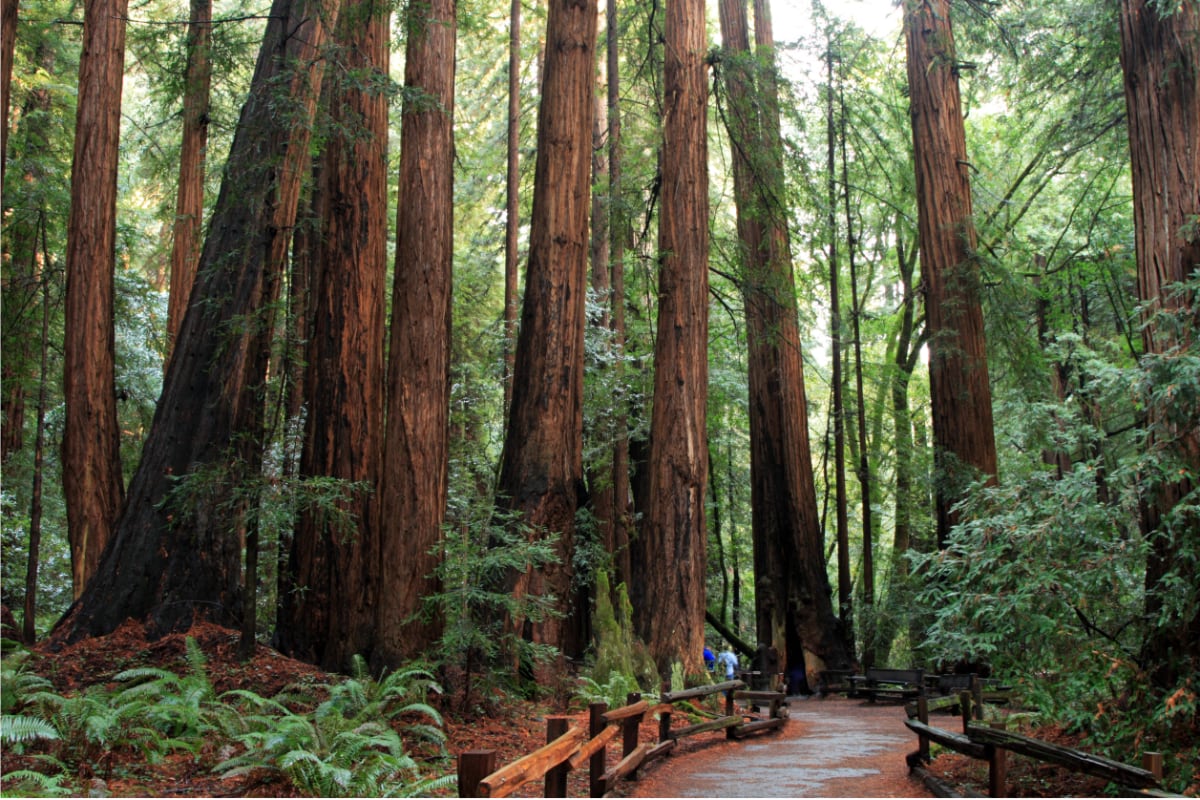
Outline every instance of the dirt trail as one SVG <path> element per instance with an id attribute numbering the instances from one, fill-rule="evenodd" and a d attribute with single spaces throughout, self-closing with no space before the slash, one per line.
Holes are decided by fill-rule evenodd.
<path id="1" fill-rule="evenodd" d="M 720 740 L 667 758 L 655 765 L 638 782 L 626 784 L 622 794 L 628 797 L 930 797 L 925 785 L 909 777 L 904 755 L 916 749 L 916 737 L 903 725 L 904 712 L 901 706 L 885 704 L 872 705 L 844 698 L 808 699 L 790 698 L 790 720 L 781 731 L 738 742 Z"/>

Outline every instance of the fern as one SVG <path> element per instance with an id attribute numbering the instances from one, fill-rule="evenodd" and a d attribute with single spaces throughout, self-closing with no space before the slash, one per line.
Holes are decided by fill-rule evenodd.
<path id="1" fill-rule="evenodd" d="M 74 794 L 71 788 L 62 784 L 66 778 L 65 774 L 48 775 L 28 769 L 20 769 L 4 774 L 3 779 L 5 790 L 0 796 L 7 797 L 57 797 L 70 796 Z"/>
<path id="2" fill-rule="evenodd" d="M 18 715 L 11 715 L 7 714 L 0 717 L 0 741 L 6 744 L 21 744 L 27 742 L 39 740 L 54 740 L 60 738 L 57 729 L 50 723 L 40 718 Z"/>

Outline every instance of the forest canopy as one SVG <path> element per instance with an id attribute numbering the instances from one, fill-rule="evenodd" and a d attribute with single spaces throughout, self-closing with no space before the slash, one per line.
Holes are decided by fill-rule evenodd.
<path id="1" fill-rule="evenodd" d="M 1101 747 L 1155 741 L 1177 767 L 1196 757 L 1200 628 L 1200 11 L 1198 0 L 910 0 L 881 7 L 868 30 L 837 4 L 727 0 L 378 3 L 374 0 L 96 0 L 4 0 L 3 29 L 2 602 L 18 621 L 5 637 L 66 643 L 110 633 L 131 617 L 164 636 L 203 618 L 328 670 L 394 670 L 424 658 L 451 689 L 536 685 L 575 670 L 602 684 L 615 672 L 649 688 L 677 673 L 699 679 L 704 646 L 773 647 L 789 691 L 817 691 L 824 671 L 884 665 L 991 671 L 1049 718 L 1084 727 Z"/>

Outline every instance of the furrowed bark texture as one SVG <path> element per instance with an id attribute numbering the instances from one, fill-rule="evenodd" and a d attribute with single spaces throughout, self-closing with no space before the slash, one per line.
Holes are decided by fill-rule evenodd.
<path id="1" fill-rule="evenodd" d="M 707 92 L 705 16 L 704 0 L 671 0 L 665 9 L 665 79 L 660 230 L 659 311 L 655 348 L 655 372 L 649 465 L 649 513 L 641 534 L 643 559 L 655 568 L 644 589 L 644 603 L 638 619 L 638 629 L 661 673 L 668 674 L 673 661 L 681 661 L 687 672 L 701 673 L 705 600 L 706 543 L 705 502 L 707 475 L 706 403 L 708 376 L 707 353 L 707 263 L 708 255 Z"/>
<path id="2" fill-rule="evenodd" d="M 66 259 L 67 281 L 63 354 L 65 414 L 62 449 L 64 498 L 66 502 L 74 596 L 78 598 L 97 566 L 121 510 L 123 495 L 119 432 L 115 392 L 115 338 L 113 317 L 118 155 L 127 0 L 106 0 L 86 4 L 83 48 L 80 64 Z"/>
<path id="3" fill-rule="evenodd" d="M 231 529 L 230 510 L 243 502 L 235 493 L 248 477 L 256 476 L 261 458 L 262 385 L 273 324 L 272 308 L 297 207 L 302 171 L 308 168 L 308 138 L 321 79 L 322 61 L 316 57 L 338 8 L 300 0 L 275 0 L 247 100 L 243 108 L 201 259 L 197 281 L 167 369 L 163 390 L 137 472 L 131 483 L 127 505 L 94 579 L 57 626 L 55 637 L 62 642 L 110 632 L 129 618 L 145 620 L 153 634 L 186 628 L 197 615 L 237 628 L 241 616 L 240 531 Z M 178 478 L 192 474 L 187 488 L 202 496 L 188 503 L 172 493 Z"/>
<path id="4" fill-rule="evenodd" d="M 335 36 L 337 66 L 323 82 L 334 135 L 326 141 L 319 161 L 313 207 L 319 232 L 315 242 L 310 312 L 312 331 L 307 348 L 305 384 L 307 412 L 300 475 L 330 477 L 364 484 L 346 492 L 339 506 L 346 519 L 332 519 L 316 510 L 302 514 L 294 531 L 289 567 L 280 597 L 276 645 L 285 653 L 332 670 L 350 670 L 354 654 L 368 652 L 375 625 L 373 571 L 379 567 L 377 499 L 374 490 L 383 446 L 384 378 L 383 349 L 388 226 L 387 213 L 387 98 L 379 88 L 387 76 L 389 35 L 387 8 L 375 0 L 348 3 L 341 12 Z"/>
<path id="5" fill-rule="evenodd" d="M 978 476 L 996 476 L 996 455 L 982 307 L 965 138 L 950 17 L 950 0 L 906 0 L 905 29 L 919 219 L 920 254 L 929 332 L 931 400 L 937 469 L 937 525 L 939 544 L 943 544 L 955 520 L 950 510 L 965 490 L 966 482 Z"/>
<path id="6" fill-rule="evenodd" d="M 399 188 L 398 233 L 393 299 L 386 457 L 382 484 L 383 512 L 375 663 L 392 668 L 433 645 L 442 632 L 437 620 L 409 619 L 421 609 L 422 598 L 441 590 L 433 574 L 439 560 L 433 549 L 439 542 L 447 503 L 453 234 L 453 114 L 456 38 L 456 3 L 452 0 L 435 0 L 430 5 L 410 5 L 405 84 L 420 89 L 428 96 L 404 110 Z"/>
<path id="7" fill-rule="evenodd" d="M 1163 13 L 1161 4 L 1141 0 L 1123 0 L 1121 7 L 1121 54 L 1127 104 L 1134 205 L 1135 238 L 1139 297 L 1146 305 L 1143 339 L 1146 353 L 1161 354 L 1186 343 L 1173 333 L 1150 322 L 1155 310 L 1182 312 L 1193 323 L 1188 335 L 1195 337 L 1199 322 L 1193 294 L 1169 294 L 1167 286 L 1184 280 L 1200 266 L 1200 4 L 1187 0 L 1171 13 Z M 1146 618 L 1159 619 L 1166 603 L 1165 593 L 1177 591 L 1160 583 L 1165 576 L 1178 569 L 1176 559 L 1197 549 L 1200 525 L 1194 516 L 1168 533 L 1162 526 L 1175 507 L 1195 489 L 1195 476 L 1200 473 L 1200 432 L 1191 413 L 1172 419 L 1170 409 L 1152 408 L 1150 448 L 1163 450 L 1180 460 L 1185 477 L 1156 486 L 1142 500 L 1141 526 L 1151 543 L 1146 570 Z M 1187 675 L 1194 675 L 1200 660 L 1200 614 L 1193 603 L 1190 617 L 1176 618 L 1153 629 L 1141 653 L 1157 685 L 1170 689 Z"/>
<path id="8" fill-rule="evenodd" d="M 532 624 L 532 641 L 556 646 L 567 656 L 582 653 L 575 616 L 587 610 L 570 607 L 575 513 L 582 484 L 582 394 L 585 311 L 589 241 L 588 229 L 597 11 L 596 1 L 552 0 L 549 4 L 542 101 L 539 109 L 537 157 L 525 295 L 516 354 L 512 400 L 498 487 L 498 505 L 520 512 L 522 522 L 533 527 L 532 535 L 559 534 L 557 562 L 512 578 L 510 588 L 514 594 L 553 594 L 568 617 Z M 512 620 L 515 631 L 524 628 L 523 620 Z"/>

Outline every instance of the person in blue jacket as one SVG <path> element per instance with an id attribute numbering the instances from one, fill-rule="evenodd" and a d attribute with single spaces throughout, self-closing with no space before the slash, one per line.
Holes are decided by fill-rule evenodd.
<path id="1" fill-rule="evenodd" d="M 738 659 L 731 646 L 730 646 L 717 657 L 717 662 L 718 666 L 723 666 L 725 680 L 735 680 L 739 664 Z"/>
<path id="2" fill-rule="evenodd" d="M 709 646 L 705 645 L 703 652 L 703 658 L 705 666 L 708 672 L 713 672 L 715 668 L 715 655 L 713 651 Z"/>

